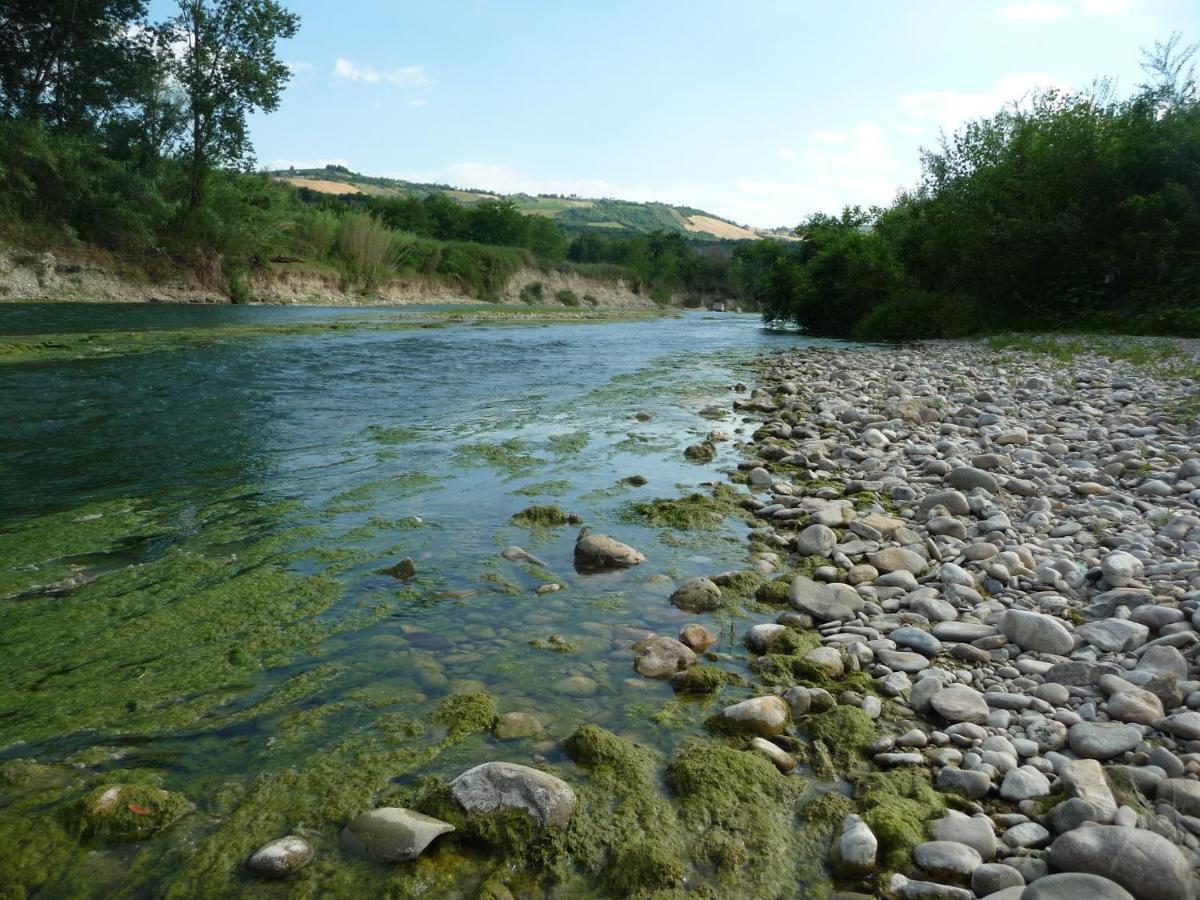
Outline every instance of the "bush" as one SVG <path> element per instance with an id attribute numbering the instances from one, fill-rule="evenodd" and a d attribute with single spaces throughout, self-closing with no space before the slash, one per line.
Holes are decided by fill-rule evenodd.
<path id="1" fill-rule="evenodd" d="M 873 307 L 854 327 L 853 336 L 856 340 L 873 341 L 902 341 L 939 338 L 956 338 L 978 333 L 987 327 L 981 305 L 965 297 L 943 295 L 932 292 L 911 289 L 903 291 Z"/>
<path id="2" fill-rule="evenodd" d="M 539 281 L 527 283 L 522 289 L 520 295 L 522 301 L 530 305 L 540 304 L 544 299 L 544 285 Z"/>
<path id="3" fill-rule="evenodd" d="M 555 293 L 556 300 L 564 306 L 575 307 L 579 306 L 579 298 L 574 292 L 568 289 L 562 289 Z"/>
<path id="4" fill-rule="evenodd" d="M 394 271 L 395 257 L 393 245 L 393 232 L 371 216 L 359 213 L 346 215 L 340 222 L 337 234 L 337 253 L 350 271 L 360 276 L 369 284 L 375 284 Z"/>

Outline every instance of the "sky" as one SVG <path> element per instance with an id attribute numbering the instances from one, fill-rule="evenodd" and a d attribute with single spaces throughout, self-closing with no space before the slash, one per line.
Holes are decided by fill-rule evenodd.
<path id="1" fill-rule="evenodd" d="M 339 163 L 361 173 L 505 192 L 556 193 L 652 200 L 701 208 L 746 225 L 793 226 L 812 211 L 838 212 L 846 204 L 884 204 L 919 178 L 919 148 L 936 146 L 940 133 L 1025 95 L 1034 87 L 1082 88 L 1098 76 L 1114 77 L 1122 95 L 1140 82 L 1139 50 L 1180 30 L 1186 42 L 1200 40 L 1200 0 L 793 0 L 436 0 L 282 0 L 302 18 L 299 35 L 279 48 L 294 75 L 275 114 L 254 116 L 251 131 L 259 165 L 273 169 Z M 160 14 L 172 4 L 155 0 L 151 10 Z"/>

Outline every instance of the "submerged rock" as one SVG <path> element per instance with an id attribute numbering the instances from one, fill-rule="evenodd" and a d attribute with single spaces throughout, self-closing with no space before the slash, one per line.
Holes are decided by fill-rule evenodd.
<path id="1" fill-rule="evenodd" d="M 441 820 L 401 807 L 384 807 L 362 813 L 347 825 L 341 836 L 342 845 L 352 853 L 379 863 L 397 863 L 415 859 L 436 837 L 455 830 L 453 826 Z"/>
<path id="2" fill-rule="evenodd" d="M 394 565 L 383 570 L 382 573 L 389 575 L 399 580 L 410 580 L 417 575 L 414 561 L 409 557 L 405 557 Z"/>
<path id="3" fill-rule="evenodd" d="M 574 551 L 575 568 L 582 573 L 593 573 L 610 569 L 629 568 L 637 565 L 646 560 L 645 556 L 633 548 L 602 534 L 590 534 L 586 528 L 581 530 Z"/>
<path id="4" fill-rule="evenodd" d="M 634 644 L 633 649 L 641 653 L 633 665 L 639 674 L 649 678 L 665 678 L 696 664 L 697 659 L 695 653 L 680 641 L 660 635 L 652 635 Z"/>
<path id="5" fill-rule="evenodd" d="M 461 774 L 451 782 L 451 798 L 467 813 L 492 813 L 516 810 L 527 812 L 541 827 L 565 828 L 576 806 L 576 794 L 566 782 L 550 774 L 522 765 L 505 762 L 489 762 L 473 768 Z"/>
<path id="6" fill-rule="evenodd" d="M 268 877 L 284 877 L 302 868 L 312 860 L 315 852 L 311 844 L 305 839 L 297 835 L 290 835 L 269 842 L 257 850 L 246 862 L 247 869 L 256 874 Z"/>
<path id="7" fill-rule="evenodd" d="M 135 784 L 119 784 L 98 787 L 83 798 L 79 804 L 80 830 L 83 835 L 115 842 L 133 842 L 145 839 L 167 827 L 192 809 L 192 804 L 182 795 L 149 785 Z"/>
<path id="8" fill-rule="evenodd" d="M 773 737 L 781 734 L 786 727 L 790 716 L 790 710 L 787 703 L 780 697 L 772 695 L 749 699 L 725 708 L 720 715 L 724 722 L 738 729 L 751 732 L 763 737 Z"/>
<path id="9" fill-rule="evenodd" d="M 698 577 L 689 580 L 671 594 L 670 601 L 674 606 L 687 612 L 697 613 L 711 611 L 718 608 L 722 605 L 722 597 L 721 592 L 717 585 L 709 579 L 704 577 Z"/>

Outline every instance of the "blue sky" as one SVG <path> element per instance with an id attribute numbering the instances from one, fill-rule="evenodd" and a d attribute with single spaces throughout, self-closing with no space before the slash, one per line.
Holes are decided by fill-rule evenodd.
<path id="1" fill-rule="evenodd" d="M 464 0 L 407 3 L 390 0 L 284 0 L 303 19 L 300 34 L 281 49 L 296 73 L 276 114 L 254 118 L 252 134 L 261 166 L 344 164 L 361 172 L 506 191 L 574 193 L 694 205 L 753 226 L 793 225 L 812 210 L 836 211 L 845 203 L 884 203 L 917 178 L 919 147 L 936 143 L 939 129 L 988 113 L 1036 85 L 1085 86 L 1097 75 L 1114 76 L 1123 93 L 1139 82 L 1139 48 L 1180 29 L 1186 40 L 1200 40 L 1200 1 L 1191 0 L 844 0 L 840 2 L 770 2 L 766 0 L 607 0 L 603 2 Z"/>

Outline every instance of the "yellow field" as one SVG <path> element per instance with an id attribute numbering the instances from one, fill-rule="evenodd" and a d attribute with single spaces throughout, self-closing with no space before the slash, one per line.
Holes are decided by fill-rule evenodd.
<path id="1" fill-rule="evenodd" d="M 708 216 L 690 216 L 685 219 L 685 227 L 688 231 L 711 234 L 721 238 L 735 240 L 757 240 L 762 237 L 757 232 Z"/>
<path id="2" fill-rule="evenodd" d="M 283 178 L 283 180 L 296 186 L 310 189 L 318 192 L 337 195 L 354 194 L 362 193 L 361 188 L 340 182 L 320 179 L 298 178 Z"/>

